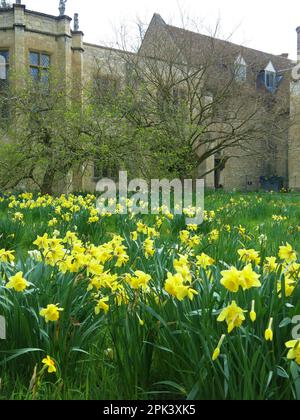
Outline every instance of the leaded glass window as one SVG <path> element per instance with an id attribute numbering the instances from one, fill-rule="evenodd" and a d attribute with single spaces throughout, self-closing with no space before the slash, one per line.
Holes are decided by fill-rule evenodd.
<path id="1" fill-rule="evenodd" d="M 34 52 L 30 52 L 29 58 L 30 64 L 30 73 L 34 81 L 40 81 L 44 83 L 48 83 L 49 79 L 50 63 L 50 55 L 46 54 L 47 53 Z"/>

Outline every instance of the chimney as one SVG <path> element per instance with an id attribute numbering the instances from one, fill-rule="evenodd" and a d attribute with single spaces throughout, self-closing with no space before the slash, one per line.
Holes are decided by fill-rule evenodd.
<path id="1" fill-rule="evenodd" d="M 297 50 L 298 62 L 300 62 L 300 27 L 299 27 L 296 29 L 297 33 Z"/>
<path id="2" fill-rule="evenodd" d="M 289 57 L 289 53 L 282 53 L 280 56 L 284 58 L 288 58 Z"/>

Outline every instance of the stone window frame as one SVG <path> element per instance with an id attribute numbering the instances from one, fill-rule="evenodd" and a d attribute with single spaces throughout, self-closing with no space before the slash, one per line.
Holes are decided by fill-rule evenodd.
<path id="1" fill-rule="evenodd" d="M 2 98 L 2 99 L 6 97 L 6 93 L 9 87 L 9 79 L 10 57 L 10 49 L 7 47 L 1 47 L 0 50 L 0 55 L 3 57 L 2 53 L 6 53 L 6 59 L 5 57 L 6 67 L 6 77 L 0 79 L 0 93 Z M 10 110 L 9 101 L 5 100 L 1 100 L 0 107 L 0 121 L 1 125 L 3 124 L 7 124 L 9 120 L 10 116 Z"/>
<path id="2" fill-rule="evenodd" d="M 30 49 L 29 52 L 29 64 L 30 74 L 33 80 L 40 82 L 42 81 L 42 76 L 43 72 L 47 72 L 49 79 L 49 75 L 51 66 L 52 58 L 50 53 L 45 51 Z M 31 54 L 37 54 L 38 56 L 38 64 L 32 64 L 31 59 Z M 49 65 L 45 67 L 42 63 L 42 57 L 43 55 L 48 57 L 49 59 Z M 38 73 L 37 72 L 38 78 L 36 79 L 32 74 L 32 69 L 36 69 Z"/>

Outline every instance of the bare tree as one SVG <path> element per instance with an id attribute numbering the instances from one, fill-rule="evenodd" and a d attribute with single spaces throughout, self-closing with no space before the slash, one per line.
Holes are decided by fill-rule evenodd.
<path id="1" fill-rule="evenodd" d="M 266 161 L 273 162 L 278 143 L 287 141 L 289 118 L 289 73 L 285 72 L 283 81 L 278 72 L 273 91 L 269 91 L 261 81 L 261 63 L 252 51 L 228 42 L 216 39 L 216 32 L 211 36 L 200 36 L 196 33 L 166 25 L 159 16 L 155 16 L 136 54 L 126 53 L 129 48 L 126 38 L 121 38 L 120 47 L 124 49 L 120 54 L 120 60 L 125 61 L 127 68 L 126 101 L 123 95 L 122 114 L 131 126 L 133 131 L 143 134 L 145 140 L 140 154 L 143 158 L 142 170 L 150 175 L 154 167 L 161 166 L 162 172 L 172 175 L 177 172 L 181 176 L 196 174 L 205 176 L 219 168 L 223 168 L 228 160 L 237 156 L 263 156 Z M 237 59 L 247 55 L 247 75 L 242 74 L 242 65 Z"/>

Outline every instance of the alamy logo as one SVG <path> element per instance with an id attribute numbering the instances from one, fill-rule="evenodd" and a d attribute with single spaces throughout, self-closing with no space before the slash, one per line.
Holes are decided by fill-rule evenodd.
<path id="1" fill-rule="evenodd" d="M 0 316 L 0 340 L 5 340 L 6 338 L 6 325 L 5 318 L 2 316 Z"/>
<path id="2" fill-rule="evenodd" d="M 153 179 L 149 182 L 142 179 L 134 179 L 129 182 L 126 170 L 119 172 L 119 179 L 117 183 L 110 179 L 103 179 L 98 182 L 96 187 L 96 191 L 101 193 L 101 197 L 97 200 L 97 207 L 100 214 L 110 213 L 111 214 L 128 214 L 129 210 L 131 214 L 149 214 L 156 215 L 173 210 L 174 215 L 186 215 L 186 224 L 194 224 L 199 225 L 203 222 L 204 208 L 204 180 L 199 179 L 195 180 L 189 179 L 182 180 L 178 179 L 171 180 L 163 179 L 164 180 Z"/>
<path id="3" fill-rule="evenodd" d="M 292 320 L 292 324 L 295 325 L 297 325 L 293 328 L 292 332 L 292 336 L 294 340 L 300 340 L 300 316 L 295 316 Z"/>

